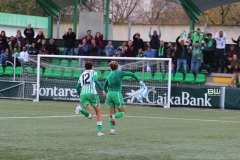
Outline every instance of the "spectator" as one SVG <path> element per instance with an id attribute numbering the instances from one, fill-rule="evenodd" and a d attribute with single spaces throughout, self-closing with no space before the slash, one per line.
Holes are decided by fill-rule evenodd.
<path id="1" fill-rule="evenodd" d="M 91 30 L 87 30 L 87 35 L 84 37 L 82 38 L 87 40 L 87 44 L 89 45 L 93 44 L 91 43 L 94 38 L 93 37 L 91 34 Z"/>
<path id="2" fill-rule="evenodd" d="M 18 46 L 18 44 L 15 38 L 13 37 L 15 36 L 11 36 L 8 43 L 10 48 L 10 46 L 13 48 Z M 19 42 L 20 42 L 20 41 L 19 40 Z"/>
<path id="3" fill-rule="evenodd" d="M 224 62 L 225 56 L 224 58 L 225 48 L 226 38 L 227 36 L 225 32 L 225 30 L 223 31 L 217 32 L 215 36 L 216 44 L 216 59 L 215 72 L 218 72 L 219 64 L 220 58 L 221 60 L 221 73 L 224 73 Z"/>
<path id="4" fill-rule="evenodd" d="M 20 53 L 20 58 L 18 59 L 20 59 L 22 63 L 28 62 L 29 60 L 29 54 L 28 54 L 26 46 L 24 46 L 23 45 L 22 50 Z"/>
<path id="5" fill-rule="evenodd" d="M 105 49 L 106 56 L 113 56 L 115 54 L 115 50 L 112 44 L 112 41 L 108 41 L 108 45 L 106 47 L 105 45 L 104 51 Z"/>
<path id="6" fill-rule="evenodd" d="M 35 39 L 36 39 L 36 41 L 37 45 L 41 45 L 40 44 L 43 39 L 45 39 L 45 37 L 42 30 L 40 30 L 39 29 L 38 34 Z"/>
<path id="7" fill-rule="evenodd" d="M 228 68 L 233 70 L 233 73 L 231 81 L 231 87 L 235 86 L 234 85 L 234 82 L 237 78 L 238 77 L 239 79 L 240 75 L 240 61 L 235 53 L 233 56 L 233 61 L 232 59 L 231 65 L 228 66 Z M 230 85 L 229 86 L 230 88 Z"/>
<path id="8" fill-rule="evenodd" d="M 89 48 L 89 56 L 98 56 L 98 46 L 96 45 L 96 41 L 93 39 L 92 38 L 91 44 Z"/>
<path id="9" fill-rule="evenodd" d="M 225 66 L 226 64 L 227 73 L 232 73 L 232 69 L 229 69 L 228 66 L 231 65 L 232 59 L 233 59 L 233 55 L 236 54 L 237 56 L 237 51 L 235 49 L 234 45 L 231 45 L 229 50 L 226 55 L 226 62 Z"/>
<path id="10" fill-rule="evenodd" d="M 49 43 L 46 47 L 46 49 L 48 52 L 48 54 L 53 55 L 57 55 L 58 53 L 58 48 L 56 44 L 54 44 L 54 40 L 52 38 L 51 40 L 50 38 Z"/>
<path id="11" fill-rule="evenodd" d="M 98 50 L 98 56 L 101 56 L 102 54 L 102 49 L 104 49 L 103 36 L 104 35 L 99 33 L 101 32 L 97 32 L 95 36 L 95 40 L 97 45 L 99 49 Z"/>
<path id="12" fill-rule="evenodd" d="M 206 64 L 209 64 L 213 70 L 214 66 L 215 68 L 214 60 L 215 62 L 215 55 L 216 43 L 215 39 L 212 38 L 212 34 L 210 33 L 208 33 L 207 36 L 208 37 L 204 39 L 206 46 L 205 44 L 204 57 L 203 55 L 204 59 L 204 63 Z"/>
<path id="13" fill-rule="evenodd" d="M 39 54 L 48 54 L 47 45 L 46 46 L 46 41 L 47 40 L 43 39 L 42 38 L 41 43 L 39 46 Z"/>
<path id="14" fill-rule="evenodd" d="M 137 58 L 141 58 L 144 57 L 144 53 L 141 47 L 140 49 L 139 47 L 138 52 L 136 56 Z"/>
<path id="15" fill-rule="evenodd" d="M 145 53 L 145 57 L 148 58 L 154 58 L 154 53 L 148 45 L 147 50 Z"/>
<path id="16" fill-rule="evenodd" d="M 14 63 L 14 58 L 16 57 L 17 58 L 16 61 L 16 66 L 20 66 L 21 65 L 20 61 L 21 63 L 20 58 L 20 49 L 21 45 L 20 47 L 20 41 L 17 43 L 15 43 L 19 46 L 13 48 L 11 44 L 9 44 L 9 47 L 10 51 L 12 54 L 11 58 L 9 60 L 13 65 Z"/>
<path id="17" fill-rule="evenodd" d="M 22 34 L 20 30 L 17 30 L 17 33 L 15 39 L 16 37 L 16 42 L 19 42 L 22 38 L 23 40 L 23 38 Z"/>
<path id="18" fill-rule="evenodd" d="M 169 42 L 166 47 L 166 56 L 167 58 L 171 58 L 172 57 L 172 53 L 175 52 L 175 48 L 173 47 L 171 42 Z"/>
<path id="19" fill-rule="evenodd" d="M 85 43 L 87 42 L 86 39 L 82 39 L 82 43 L 80 43 L 77 49 L 79 57 L 80 56 L 89 56 L 89 45 Z"/>
<path id="20" fill-rule="evenodd" d="M 124 55 L 122 51 L 123 50 L 119 48 L 118 50 L 117 48 L 117 53 L 113 56 L 115 57 L 124 57 Z"/>
<path id="21" fill-rule="evenodd" d="M 22 35 L 22 32 L 19 30 L 17 30 L 17 32 L 16 37 L 15 37 L 17 44 L 16 42 L 15 45 L 17 45 L 13 47 L 17 47 L 18 44 L 17 43 L 21 43 L 19 44 L 22 46 L 24 46 L 25 44 L 24 40 L 25 41 Z"/>
<path id="22" fill-rule="evenodd" d="M 34 44 L 34 41 L 30 47 L 29 47 L 28 51 L 29 55 L 38 55 L 39 53 L 38 47 L 37 49 L 35 42 Z"/>
<path id="23" fill-rule="evenodd" d="M 32 27 L 31 28 L 31 24 L 28 24 L 28 27 L 24 30 L 24 34 L 26 38 L 26 44 L 32 44 L 32 43 L 34 39 L 34 31 Z"/>
<path id="24" fill-rule="evenodd" d="M 10 53 L 8 48 L 6 48 L 4 53 L 0 55 L 0 67 L 2 64 L 6 64 L 6 60 L 7 61 L 10 59 L 11 55 L 10 54 L 12 53 Z"/>
<path id="25" fill-rule="evenodd" d="M 158 25 L 158 33 L 159 33 L 158 35 L 156 30 L 153 31 L 153 35 L 151 35 L 151 33 L 152 27 L 150 27 L 149 33 L 150 43 L 151 44 L 149 44 L 151 48 L 155 55 L 156 57 L 156 52 L 159 46 L 159 42 L 161 37 L 161 34 L 160 25 Z"/>
<path id="26" fill-rule="evenodd" d="M 232 41 L 237 44 L 237 49 L 238 47 L 237 54 L 238 52 L 237 56 L 238 54 L 238 58 L 240 58 L 240 35 L 237 40 L 236 42 L 232 37 Z"/>
<path id="27" fill-rule="evenodd" d="M 197 31 L 192 30 L 190 33 L 190 38 L 192 41 L 192 45 L 195 46 L 195 42 L 198 41 L 200 48 L 202 47 L 202 43 L 203 37 L 206 37 L 206 35 L 201 33 L 200 27 L 199 29 L 198 27 Z"/>
<path id="28" fill-rule="evenodd" d="M 128 43 L 125 48 L 125 56 L 128 57 L 136 57 L 136 55 L 132 40 L 129 40 Z"/>
<path id="29" fill-rule="evenodd" d="M 62 38 L 63 38 L 65 42 L 64 49 L 64 55 L 67 55 L 69 51 L 70 53 L 70 55 L 74 55 L 74 49 L 76 37 L 76 35 L 73 31 L 72 33 L 72 28 L 69 28 L 67 33 L 66 31 L 65 33 Z"/>
<path id="30" fill-rule="evenodd" d="M 194 73 L 193 72 L 195 68 L 196 74 L 197 75 L 199 74 L 199 70 L 201 65 L 202 57 L 202 48 L 200 46 L 198 41 L 195 41 L 195 45 L 193 45 L 189 48 L 191 53 L 192 53 L 191 66 L 190 73 Z"/>
<path id="31" fill-rule="evenodd" d="M 153 51 L 151 51 L 150 45 L 149 47 L 148 45 L 147 50 L 144 55 L 146 58 L 154 58 L 155 56 Z M 146 66 L 147 70 L 146 68 L 147 72 L 151 72 L 152 64 L 153 61 L 148 60 L 147 63 L 147 68 Z"/>
<path id="32" fill-rule="evenodd" d="M 133 45 L 135 49 L 135 52 L 139 52 L 138 51 L 140 47 L 144 52 L 145 49 L 143 41 L 140 37 L 140 32 L 139 34 L 138 32 L 134 34 L 133 39 Z"/>
<path id="33" fill-rule="evenodd" d="M 180 41 L 179 43 L 180 36 L 176 39 L 177 49 L 176 53 L 177 61 L 177 72 L 179 72 L 180 68 L 183 67 L 184 71 L 184 75 L 188 74 L 187 73 L 187 60 L 186 60 L 188 55 L 187 54 L 187 47 L 188 46 L 184 45 L 184 40 L 180 40 Z"/>
<path id="34" fill-rule="evenodd" d="M 7 43 L 8 45 L 7 40 L 6 36 L 5 31 L 1 31 L 0 40 L 0 55 L 1 53 L 2 55 L 7 47 Z"/>
<path id="35" fill-rule="evenodd" d="M 116 49 L 119 50 L 117 49 L 121 49 L 123 54 L 125 54 L 125 50 L 127 45 L 127 42 L 125 40 L 122 44 L 122 46 L 120 46 Z"/>
<path id="36" fill-rule="evenodd" d="M 176 53 L 174 52 L 173 51 L 171 55 L 172 61 L 172 70 L 171 68 L 172 74 L 175 74 L 176 73 L 177 61 Z"/>
<path id="37" fill-rule="evenodd" d="M 164 42 L 162 39 L 160 42 L 159 48 L 158 46 L 156 57 L 159 58 L 166 58 L 166 47 L 164 46 Z M 157 61 L 157 72 L 161 71 L 160 70 L 160 66 L 162 70 L 163 75 L 164 74 L 165 74 L 166 67 L 165 66 L 165 61 Z"/>

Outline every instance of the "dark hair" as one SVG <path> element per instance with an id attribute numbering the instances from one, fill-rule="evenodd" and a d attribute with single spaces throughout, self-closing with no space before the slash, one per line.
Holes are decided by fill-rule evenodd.
<path id="1" fill-rule="evenodd" d="M 212 36 L 212 34 L 210 33 L 208 33 L 207 36 Z"/>
<path id="2" fill-rule="evenodd" d="M 116 61 L 112 61 L 109 63 L 109 67 L 113 70 L 116 70 L 118 67 L 118 62 Z"/>
<path id="3" fill-rule="evenodd" d="M 88 32 L 92 30 L 87 30 L 87 32 Z"/>
<path id="4" fill-rule="evenodd" d="M 199 41 L 195 41 L 195 43 L 199 43 Z"/>
<path id="5" fill-rule="evenodd" d="M 93 65 L 92 61 L 88 60 L 85 62 L 85 66 L 86 70 L 88 70 L 92 69 Z"/>
<path id="6" fill-rule="evenodd" d="M 72 30 L 72 28 L 67 29 L 70 30 Z"/>

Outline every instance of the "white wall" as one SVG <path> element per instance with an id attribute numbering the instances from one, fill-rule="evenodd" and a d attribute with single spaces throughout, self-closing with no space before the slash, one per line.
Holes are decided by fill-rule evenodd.
<path id="1" fill-rule="evenodd" d="M 188 33 L 189 31 L 189 26 L 187 25 L 162 25 L 161 27 L 162 35 L 161 39 L 165 41 L 170 41 L 174 42 L 178 35 L 179 36 L 185 29 Z M 225 28 L 227 35 L 227 43 L 230 44 L 232 43 L 231 38 L 237 39 L 240 34 L 240 26 L 215 26 L 211 25 L 213 26 L 208 26 L 208 31 L 212 33 L 214 37 L 217 31 L 224 30 Z M 128 40 L 128 25 L 114 25 L 112 34 L 113 36 L 113 40 Z M 132 25 L 131 28 L 131 39 L 134 34 L 134 33 L 138 32 L 141 34 L 141 38 L 145 41 L 149 41 L 148 33 L 149 29 L 149 25 Z M 24 28 L 20 28 L 7 26 L 0 26 L 0 31 L 5 29 L 7 36 L 16 35 L 16 31 L 19 29 L 23 32 Z M 64 23 L 60 22 L 60 34 L 59 32 L 60 37 L 59 38 L 61 39 L 63 34 L 69 29 L 67 28 L 73 28 L 73 24 L 71 23 Z M 55 23 L 53 26 L 53 38 L 56 38 L 56 32 L 57 28 Z M 196 28 L 200 28 L 203 32 L 204 27 L 203 25 L 201 26 L 196 26 Z M 152 30 L 156 29 L 157 31 L 157 25 L 151 27 L 154 29 Z M 87 28 L 82 32 L 85 32 L 85 34 L 88 29 L 92 29 L 91 28 Z M 39 29 L 35 29 L 35 37 L 38 30 Z M 44 34 L 47 35 L 47 30 L 44 30 Z M 95 32 L 91 34 L 95 35 Z M 77 29 L 79 28 L 78 26 Z"/>
<path id="2" fill-rule="evenodd" d="M 5 31 L 7 37 L 13 36 L 15 37 L 18 29 L 19 30 L 22 32 L 22 36 L 25 37 L 23 31 L 24 33 L 25 28 L 23 27 L 8 26 L 0 26 L 0 32 L 3 31 Z M 47 30 L 45 29 L 39 29 L 33 28 L 35 33 L 35 36 L 33 37 L 36 37 L 38 32 L 38 30 L 43 30 L 45 37 L 47 37 Z"/>

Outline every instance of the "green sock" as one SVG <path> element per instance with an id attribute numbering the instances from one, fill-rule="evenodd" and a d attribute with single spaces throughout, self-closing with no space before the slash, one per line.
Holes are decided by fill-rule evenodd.
<path id="1" fill-rule="evenodd" d="M 86 109 L 82 108 L 80 112 L 86 117 L 89 118 L 93 117 L 92 116 Z"/>
<path id="2" fill-rule="evenodd" d="M 122 118 L 124 116 L 124 112 L 118 112 L 117 113 L 116 112 L 114 116 L 116 117 L 114 118 Z"/>
<path id="3" fill-rule="evenodd" d="M 102 121 L 100 121 L 98 122 L 97 123 L 98 132 L 102 132 Z"/>
<path id="4" fill-rule="evenodd" d="M 114 126 L 111 121 L 113 120 L 110 118 L 109 117 L 110 130 L 114 130 Z"/>

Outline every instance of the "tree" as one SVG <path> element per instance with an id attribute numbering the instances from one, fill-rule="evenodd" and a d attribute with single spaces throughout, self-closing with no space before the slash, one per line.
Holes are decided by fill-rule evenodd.
<path id="1" fill-rule="evenodd" d="M 18 14 L 29 15 L 42 16 L 46 16 L 46 13 L 44 11 L 35 0 L 6 0 L 3 2 L 1 2 L 0 8 L 0 12 L 11 13 Z"/>
<path id="2" fill-rule="evenodd" d="M 188 19 L 185 13 L 180 5 L 163 0 L 151 0 L 149 6 L 143 5 L 145 6 L 141 6 L 141 14 L 143 19 L 144 17 L 144 23 L 157 24 L 161 23 L 162 24 L 183 24 L 187 20 L 188 22 Z M 142 0 L 144 1 L 146 0 Z M 147 7 L 147 11 L 146 9 Z"/>
<path id="3" fill-rule="evenodd" d="M 142 0 L 116 0 L 112 2 L 113 4 L 113 9 L 112 14 L 113 12 L 113 17 L 112 21 L 115 23 L 116 23 L 120 24 L 129 22 L 131 19 L 130 15 L 134 14 L 134 11 L 139 4 L 139 2 Z"/>
<path id="4" fill-rule="evenodd" d="M 207 16 L 209 19 L 209 23 L 212 24 L 222 24 L 235 25 L 240 24 L 240 11 L 239 13 L 240 7 L 240 3 L 233 3 L 235 4 L 231 4 L 222 6 L 215 8 L 214 8 L 203 13 L 203 15 L 200 19 L 200 22 L 198 23 L 203 23 L 206 19 L 205 17 Z"/>

